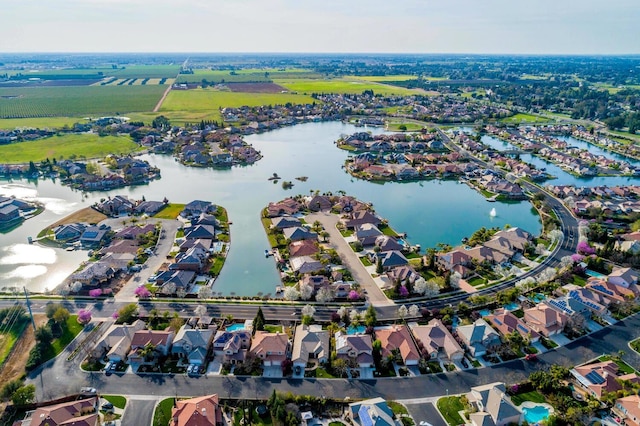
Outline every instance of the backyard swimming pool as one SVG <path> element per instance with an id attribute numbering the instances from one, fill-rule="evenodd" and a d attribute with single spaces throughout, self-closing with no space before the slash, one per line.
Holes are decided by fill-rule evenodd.
<path id="1" fill-rule="evenodd" d="M 235 323 L 226 327 L 226 331 L 232 332 L 235 331 L 241 330 L 245 330 L 245 326 L 244 323 Z"/>
<path id="2" fill-rule="evenodd" d="M 524 414 L 524 419 L 531 425 L 539 424 L 548 418 L 550 414 L 550 409 L 543 405 L 533 404 L 529 407 L 523 407 L 522 410 Z"/>

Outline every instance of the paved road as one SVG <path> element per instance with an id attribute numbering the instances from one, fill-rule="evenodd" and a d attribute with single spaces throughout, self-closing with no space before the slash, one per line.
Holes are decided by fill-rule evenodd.
<path id="1" fill-rule="evenodd" d="M 122 424 L 131 425 L 137 425 L 141 426 L 152 425 L 153 417 L 155 406 L 159 401 L 155 399 L 136 399 L 130 398 L 127 403 L 126 409 L 123 418 L 126 421 Z"/>
<path id="2" fill-rule="evenodd" d="M 388 299 L 376 283 L 364 266 L 356 254 L 345 240 L 339 231 L 336 226 L 339 221 L 339 216 L 328 212 L 318 212 L 307 215 L 307 222 L 312 223 L 318 220 L 330 236 L 329 245 L 336 250 L 347 267 L 351 272 L 354 280 L 360 284 L 362 288 L 366 289 L 369 302 L 375 307 L 382 306 L 395 306 L 394 302 Z"/>
<path id="3" fill-rule="evenodd" d="M 425 403 L 409 404 L 405 404 L 408 410 L 415 422 L 416 426 L 447 426 L 447 423 L 446 423 L 433 403 L 429 402 L 423 402 Z"/>

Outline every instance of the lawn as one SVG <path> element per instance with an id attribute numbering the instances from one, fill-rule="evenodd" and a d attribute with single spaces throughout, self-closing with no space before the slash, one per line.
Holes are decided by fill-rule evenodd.
<path id="1" fill-rule="evenodd" d="M 616 363 L 622 373 L 627 374 L 635 373 L 636 371 L 629 365 L 618 357 L 614 357 L 607 355 L 605 355 L 600 357 L 597 359 L 601 362 L 612 360 Z"/>
<path id="2" fill-rule="evenodd" d="M 364 256 L 362 257 L 360 257 L 360 259 L 362 263 L 365 267 L 370 266 L 372 266 L 372 264 L 368 257 Z"/>
<path id="3" fill-rule="evenodd" d="M 520 393 L 515 395 L 511 396 L 511 399 L 514 405 L 519 406 L 525 401 L 529 401 L 537 403 L 545 403 L 545 397 L 539 392 L 534 390 L 534 391 Z"/>
<path id="4" fill-rule="evenodd" d="M 317 93 L 336 93 L 359 94 L 366 90 L 373 90 L 375 94 L 389 95 L 393 94 L 402 95 L 421 93 L 420 91 L 378 83 L 353 79 L 343 78 L 339 79 L 274 79 L 275 83 L 295 92 L 308 94 Z"/>
<path id="5" fill-rule="evenodd" d="M 22 319 L 18 321 L 15 321 L 9 329 L 4 331 L 0 336 L 0 365 L 3 365 L 6 359 L 10 353 L 15 344 L 29 322 L 28 318 L 25 314 Z M 7 326 L 3 325 L 3 329 Z M 13 312 L 15 315 L 15 310 Z"/>
<path id="6" fill-rule="evenodd" d="M 321 367 L 317 367 L 317 368 L 309 372 L 309 373 L 308 377 L 306 373 L 305 372 L 305 377 L 326 378 L 336 378 L 336 377 L 332 375 L 323 368 Z"/>
<path id="7" fill-rule="evenodd" d="M 388 406 L 392 411 L 395 415 L 403 414 L 407 415 L 409 414 L 407 408 L 403 405 L 395 401 L 388 401 L 387 404 Z"/>
<path id="8" fill-rule="evenodd" d="M 66 117 L 94 115 L 117 115 L 137 111 L 152 111 L 167 87 L 157 85 L 133 86 L 124 85 L 122 86 L 99 86 L 4 88 L 0 88 L 0 118 L 62 117 Z"/>
<path id="9" fill-rule="evenodd" d="M 359 80 L 371 82 L 386 82 L 401 81 L 414 80 L 419 77 L 412 75 L 386 75 L 384 76 L 353 76 L 348 79 L 355 80 Z"/>
<path id="10" fill-rule="evenodd" d="M 174 398 L 170 397 L 163 400 L 156 406 L 154 413 L 153 422 L 153 426 L 167 426 L 171 418 L 171 414 L 174 403 Z"/>
<path id="11" fill-rule="evenodd" d="M 42 355 L 42 364 L 60 354 L 66 347 L 82 330 L 83 326 L 77 322 L 77 315 L 71 315 L 67 320 L 61 336 L 53 340 L 50 346 L 45 349 L 47 349 Z"/>
<path id="12" fill-rule="evenodd" d="M 464 410 L 464 407 L 461 401 L 460 397 L 451 396 L 453 397 L 446 397 L 440 398 L 437 402 L 437 407 L 440 412 L 448 424 L 452 426 L 456 426 L 464 423 L 463 419 L 462 419 L 458 413 L 458 411 Z"/>
<path id="13" fill-rule="evenodd" d="M 427 126 L 419 124 L 410 122 L 406 123 L 402 122 L 392 122 L 387 125 L 387 130 L 392 131 L 407 131 L 411 132 L 418 131 Z M 402 129 L 401 126 L 405 126 Z"/>
<path id="14" fill-rule="evenodd" d="M 126 398 L 122 396 L 118 395 L 102 395 L 103 398 L 112 403 L 115 407 L 120 409 L 124 409 L 126 405 Z"/>
<path id="15" fill-rule="evenodd" d="M 224 265 L 225 259 L 224 257 L 215 257 L 213 264 L 210 269 L 209 272 L 212 276 L 218 276 L 221 270 Z"/>
<path id="16" fill-rule="evenodd" d="M 221 91 L 208 88 L 178 91 L 180 90 L 172 90 L 163 103 L 160 112 L 170 118 L 172 122 L 188 121 L 192 122 L 204 119 L 221 119 L 219 109 L 227 107 L 255 106 L 283 104 L 289 103 L 296 104 L 314 103 L 314 99 L 309 96 L 287 93 L 248 93 Z"/>
<path id="17" fill-rule="evenodd" d="M 499 121 L 506 123 L 541 123 L 548 122 L 551 120 L 548 118 L 536 115 L 523 113 L 519 113 L 509 117 L 507 117 Z"/>
<path id="18" fill-rule="evenodd" d="M 181 211 L 184 210 L 185 204 L 169 203 L 161 210 L 152 217 L 160 219 L 176 219 Z"/>
<path id="19" fill-rule="evenodd" d="M 265 324 L 264 328 L 266 332 L 273 333 L 281 333 L 284 331 L 283 330 L 282 326 L 278 325 L 273 325 Z"/>
<path id="20" fill-rule="evenodd" d="M 0 146 L 0 157 L 3 163 L 26 163 L 30 161 L 38 162 L 47 159 L 81 159 L 102 158 L 109 154 L 129 154 L 142 149 L 127 136 L 107 136 L 103 137 L 93 134 L 64 134 L 34 141 L 14 143 Z"/>

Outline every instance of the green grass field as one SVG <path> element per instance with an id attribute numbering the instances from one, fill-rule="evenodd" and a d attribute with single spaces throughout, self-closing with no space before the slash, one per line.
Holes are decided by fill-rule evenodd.
<path id="1" fill-rule="evenodd" d="M 463 420 L 457 412 L 465 409 L 460 399 L 460 397 L 450 396 L 452 397 L 445 397 L 438 399 L 437 403 L 437 407 L 440 412 L 448 424 L 452 426 L 456 426 L 462 424 L 464 424 Z"/>
<path id="2" fill-rule="evenodd" d="M 246 68 L 248 69 L 228 70 L 194 69 L 194 74 L 182 74 L 177 78 L 177 83 L 199 83 L 204 79 L 213 83 L 228 83 L 259 82 L 270 82 L 274 79 L 318 78 L 320 75 L 311 71 L 297 68 L 285 69 L 266 68 L 262 69 L 254 68 Z"/>
<path id="3" fill-rule="evenodd" d="M 298 79 L 294 80 L 288 79 L 274 79 L 274 83 L 278 84 L 294 92 L 310 94 L 315 93 L 335 93 L 358 94 L 366 90 L 373 90 L 375 94 L 389 95 L 393 94 L 402 95 L 407 95 L 421 93 L 420 91 L 367 81 L 346 78 L 344 79 Z"/>
<path id="4" fill-rule="evenodd" d="M 2 163 L 26 163 L 30 161 L 38 162 L 46 159 L 86 158 L 102 158 L 109 154 L 128 154 L 136 151 L 141 148 L 127 136 L 111 136 L 101 137 L 97 135 L 79 134 L 64 134 L 64 135 L 28 142 L 22 142 L 0 146 L 0 156 Z"/>
<path id="5" fill-rule="evenodd" d="M 138 111 L 152 111 L 167 87 L 156 85 L 148 86 L 92 86 L 72 87 L 4 88 L 0 89 L 0 118 L 65 117 L 96 115 L 114 115 Z"/>
<path id="6" fill-rule="evenodd" d="M 185 204 L 180 204 L 170 203 L 155 215 L 153 217 L 160 219 L 176 219 L 181 211 L 184 210 Z"/>
<path id="7" fill-rule="evenodd" d="M 517 406 L 521 405 L 524 401 L 529 401 L 537 403 L 545 403 L 546 401 L 544 395 L 534 390 L 535 391 L 526 392 L 511 396 L 511 400 L 513 404 Z"/>
<path id="8" fill-rule="evenodd" d="M 353 80 L 357 80 L 373 82 L 381 82 L 398 81 L 402 81 L 413 80 L 418 78 L 418 76 L 410 75 L 386 75 L 384 76 L 350 76 L 349 79 Z"/>
<path id="9" fill-rule="evenodd" d="M 47 347 L 47 351 L 42 356 L 42 364 L 60 354 L 64 349 L 82 330 L 83 326 L 77 322 L 77 315 L 71 315 L 66 322 L 66 325 L 61 336 L 53 340 L 51 346 Z"/>
<path id="10" fill-rule="evenodd" d="M 548 118 L 536 115 L 523 113 L 519 113 L 509 117 L 499 120 L 504 123 L 543 123 L 552 121 Z"/>
<path id="11" fill-rule="evenodd" d="M 24 329 L 29 323 L 28 317 L 25 315 L 24 319 L 15 322 L 10 328 L 0 335 L 0 365 L 4 365 L 3 364 L 10 353 L 13 347 L 24 330 Z"/>
<path id="12" fill-rule="evenodd" d="M 174 399 L 173 397 L 167 398 L 158 403 L 155 409 L 154 413 L 153 422 L 153 426 L 167 426 L 171 418 L 171 414 L 174 403 Z"/>
<path id="13" fill-rule="evenodd" d="M 126 399 L 124 396 L 118 395 L 102 395 L 103 398 L 110 402 L 117 408 L 124 409 L 126 405 Z"/>
<path id="14" fill-rule="evenodd" d="M 172 90 L 163 103 L 160 112 L 166 116 L 173 122 L 195 122 L 205 119 L 220 119 L 220 109 L 226 107 L 254 106 L 284 104 L 289 102 L 293 104 L 302 104 L 311 103 L 315 100 L 309 96 L 286 93 L 248 93 L 220 91 L 209 88 L 189 90 Z M 143 118 L 147 115 L 137 116 Z M 150 121 L 147 117 L 145 121 Z"/>
<path id="15" fill-rule="evenodd" d="M 76 117 L 38 117 L 34 118 L 6 119 L 0 119 L 0 129 L 31 128 L 48 129 L 57 129 L 65 126 L 71 126 L 76 123 L 85 123 L 89 121 L 84 118 Z"/>

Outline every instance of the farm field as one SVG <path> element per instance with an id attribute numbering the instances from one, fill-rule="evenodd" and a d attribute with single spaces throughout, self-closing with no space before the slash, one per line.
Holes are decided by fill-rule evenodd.
<path id="1" fill-rule="evenodd" d="M 278 84 L 294 92 L 310 94 L 315 93 L 343 93 L 348 94 L 361 93 L 366 90 L 372 90 L 377 94 L 389 95 L 393 94 L 406 95 L 421 93 L 421 91 L 409 89 L 376 83 L 369 81 L 346 79 L 299 79 L 295 80 L 289 79 L 274 79 L 274 83 Z"/>
<path id="2" fill-rule="evenodd" d="M 319 74 L 303 69 L 284 69 L 286 70 L 268 68 L 262 69 L 249 69 L 231 70 L 194 69 L 194 74 L 180 74 L 175 82 L 180 83 L 201 83 L 204 78 L 210 83 L 227 83 L 270 82 L 276 78 L 285 79 L 312 78 L 319 77 Z"/>
<path id="3" fill-rule="evenodd" d="M 374 82 L 402 81 L 413 80 L 418 78 L 418 76 L 410 75 L 387 75 L 383 76 L 350 76 L 349 79 L 365 81 Z"/>
<path id="4" fill-rule="evenodd" d="M 220 119 L 219 109 L 226 107 L 254 106 L 284 104 L 288 102 L 296 104 L 313 103 L 314 99 L 308 96 L 285 93 L 248 93 L 219 91 L 209 88 L 189 90 L 172 90 L 163 103 L 159 113 L 165 115 L 173 121 L 193 122 L 203 119 Z M 147 119 L 142 121 L 150 121 Z"/>
<path id="5" fill-rule="evenodd" d="M 0 129 L 31 128 L 38 128 L 43 129 L 47 128 L 52 129 L 57 129 L 65 126 L 71 126 L 76 123 L 85 123 L 89 121 L 85 118 L 69 117 L 37 117 L 35 118 L 5 119 L 0 119 Z"/>
<path id="6" fill-rule="evenodd" d="M 109 154 L 128 154 L 142 149 L 127 136 L 108 136 L 102 137 L 92 134 L 64 134 L 64 135 L 27 142 L 21 142 L 0 146 L 0 156 L 2 163 L 26 163 L 30 161 L 38 162 L 46 159 L 91 158 L 102 158 Z"/>
<path id="7" fill-rule="evenodd" d="M 61 117 L 96 115 L 116 115 L 121 113 L 141 111 L 151 111 L 162 95 L 166 87 L 157 85 L 153 86 L 94 86 L 74 87 L 0 88 L 0 118 Z"/>
<path id="8" fill-rule="evenodd" d="M 536 115 L 523 113 L 519 113 L 509 117 L 505 118 L 500 121 L 506 123 L 542 123 L 552 121 L 548 118 Z"/>

